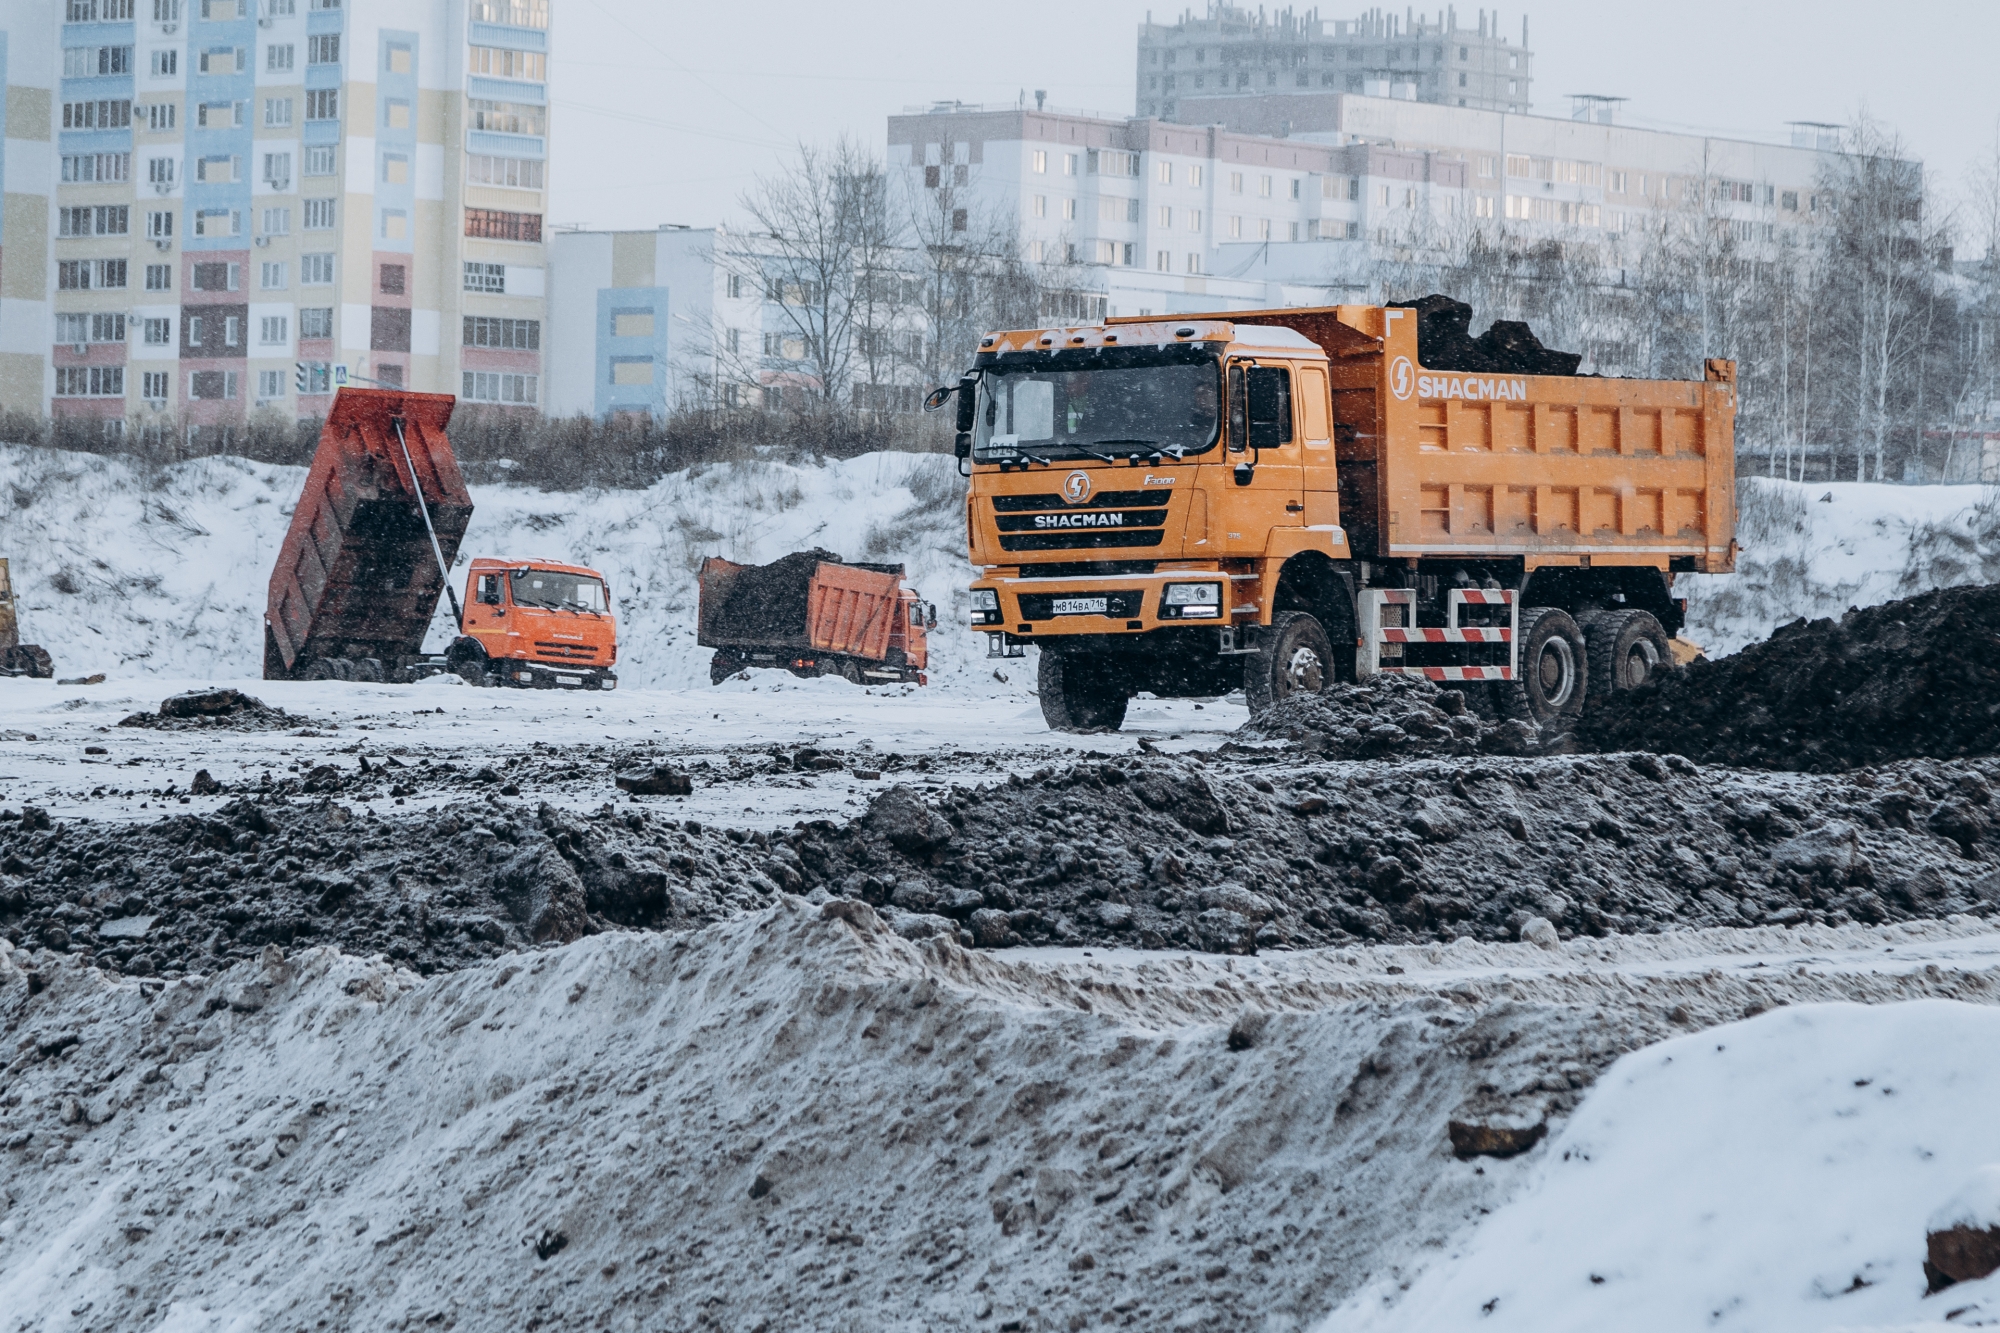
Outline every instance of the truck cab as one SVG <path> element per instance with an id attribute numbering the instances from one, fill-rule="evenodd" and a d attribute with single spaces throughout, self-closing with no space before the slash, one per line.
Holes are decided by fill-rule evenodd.
<path id="1" fill-rule="evenodd" d="M 1674 572 L 1724 572 L 1732 566 L 1734 364 L 1709 362 L 1706 382 L 1613 380 L 1562 371 L 1474 376 L 1437 374 L 1420 349 L 1416 308 L 1341 306 L 997 332 L 982 338 L 972 371 L 930 403 L 958 397 L 958 453 L 971 464 L 966 510 L 973 628 L 987 636 L 989 657 L 1040 649 L 1038 688 L 1046 720 L 1057 729 L 1117 728 L 1133 693 L 1213 697 L 1241 687 L 1254 712 L 1298 691 L 1391 671 L 1492 687 L 1497 708 L 1542 722 L 1577 713 L 1587 697 L 1634 685 L 1666 659 L 1684 607 L 1669 594 Z"/>
<path id="2" fill-rule="evenodd" d="M 504 560 L 481 557 L 471 563 L 464 599 L 462 633 L 445 655 L 452 668 L 473 683 L 538 688 L 615 689 L 616 627 L 607 582 L 597 570 L 550 560 Z"/>

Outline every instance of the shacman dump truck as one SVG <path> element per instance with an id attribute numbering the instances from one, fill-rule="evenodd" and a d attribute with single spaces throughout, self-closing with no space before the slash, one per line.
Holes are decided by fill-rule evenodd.
<path id="1" fill-rule="evenodd" d="M 926 682 L 927 628 L 936 625 L 936 610 L 903 585 L 904 567 L 898 564 L 847 563 L 831 552 L 818 549 L 794 553 L 764 566 L 746 566 L 715 557 L 705 558 L 699 574 L 698 644 L 716 649 L 710 668 L 714 684 L 751 666 L 782 668 L 800 676 L 839 675 L 853 683 Z"/>
<path id="2" fill-rule="evenodd" d="M 8 558 L 0 558 L 0 675 L 48 679 L 54 676 L 53 662 L 47 651 L 38 645 L 20 643 L 17 602 L 12 589 Z"/>
<path id="3" fill-rule="evenodd" d="M 614 689 L 615 628 L 605 581 L 594 569 L 548 561 L 474 560 L 463 608 L 449 586 L 449 570 L 470 520 L 473 507 L 445 430 L 456 400 L 447 395 L 341 388 L 324 426 L 311 468 L 270 581 L 265 626 L 264 676 L 268 679 L 406 681 L 450 670 L 477 684 Z M 459 632 L 442 657 L 425 656 L 421 648 L 442 594 L 450 599 Z"/>
<path id="4" fill-rule="evenodd" d="M 1038 687 L 1045 718 L 1056 729 L 1118 727 L 1133 693 L 1210 696 L 1242 686 L 1253 711 L 1332 682 L 1400 671 L 1491 690 L 1500 709 L 1544 723 L 1579 713 L 1588 699 L 1635 686 L 1668 660 L 1686 605 L 1672 593 L 1676 573 L 1732 570 L 1734 363 L 1711 359 L 1701 383 L 1576 376 L 1576 356 L 1542 349 L 1524 325 L 1499 324 L 1476 340 L 1465 336 L 1470 307 L 1434 296 L 1410 306 L 1270 310 L 995 333 L 983 339 L 971 372 L 927 401 L 934 408 L 957 396 L 959 457 L 971 459 L 967 513 L 973 621 L 996 656 L 1040 648 Z"/>

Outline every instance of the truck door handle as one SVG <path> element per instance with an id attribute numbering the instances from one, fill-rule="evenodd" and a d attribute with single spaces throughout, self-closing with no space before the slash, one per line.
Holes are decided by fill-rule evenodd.
<path id="1" fill-rule="evenodd" d="M 1293 513 L 1302 512 L 1304 508 L 1302 504 L 1295 502 L 1287 502 L 1285 508 L 1288 513 Z"/>

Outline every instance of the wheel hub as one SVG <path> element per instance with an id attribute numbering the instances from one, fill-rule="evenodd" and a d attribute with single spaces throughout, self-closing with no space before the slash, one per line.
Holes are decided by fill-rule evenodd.
<path id="1" fill-rule="evenodd" d="M 1322 689 L 1325 678 L 1325 668 L 1319 654 L 1310 647 L 1301 646 L 1295 650 L 1285 664 L 1283 673 L 1289 687 L 1288 692 L 1318 693 Z"/>
<path id="2" fill-rule="evenodd" d="M 1568 642 L 1561 638 L 1551 638 L 1542 645 L 1536 668 L 1542 695 L 1549 705 L 1559 707 L 1567 702 L 1575 686 L 1574 662 Z"/>

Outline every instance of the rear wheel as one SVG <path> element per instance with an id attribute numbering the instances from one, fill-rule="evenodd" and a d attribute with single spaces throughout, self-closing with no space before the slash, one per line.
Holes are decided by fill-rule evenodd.
<path id="1" fill-rule="evenodd" d="M 1595 702 L 1615 693 L 1637 689 L 1673 663 L 1672 652 L 1665 630 L 1653 615 L 1641 610 L 1604 611 L 1589 617 L 1584 626 L 1588 649 L 1588 672 L 1591 700 Z"/>
<path id="2" fill-rule="evenodd" d="M 1557 608 L 1542 607 L 1523 610 L 1518 619 L 1518 679 L 1502 683 L 1500 693 L 1505 712 L 1543 726 L 1576 718 L 1584 706 L 1589 671 L 1583 634 L 1569 614 Z"/>
<path id="3" fill-rule="evenodd" d="M 6 650 L 4 665 L 8 672 L 38 679 L 52 678 L 54 674 L 52 660 L 48 652 L 38 645 L 29 644 L 15 646 Z"/>
<path id="4" fill-rule="evenodd" d="M 1304 611 L 1285 611 L 1274 614 L 1271 625 L 1261 638 L 1256 652 L 1245 658 L 1245 696 L 1253 717 L 1294 694 L 1321 692 L 1335 677 L 1333 650 L 1319 619 Z"/>
<path id="5" fill-rule="evenodd" d="M 1037 688 L 1045 721 L 1052 730 L 1065 731 L 1118 730 L 1125 717 L 1129 695 L 1126 674 L 1110 662 L 1084 654 L 1070 654 L 1047 650 L 1040 653 Z"/>
<path id="6" fill-rule="evenodd" d="M 852 659 L 842 659 L 838 668 L 838 674 L 845 680 L 858 686 L 864 683 L 862 668 L 858 662 Z"/>
<path id="7" fill-rule="evenodd" d="M 711 683 L 718 685 L 744 669 L 745 661 L 735 654 L 724 650 L 717 650 L 711 661 Z"/>

